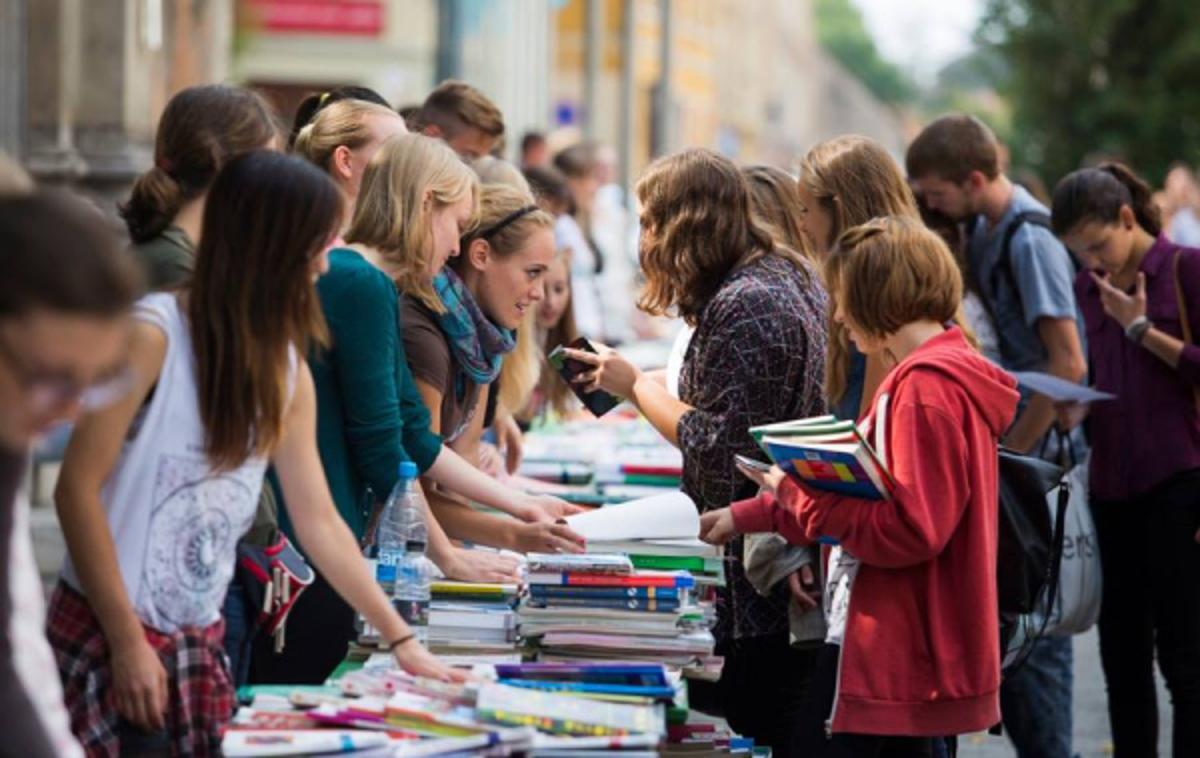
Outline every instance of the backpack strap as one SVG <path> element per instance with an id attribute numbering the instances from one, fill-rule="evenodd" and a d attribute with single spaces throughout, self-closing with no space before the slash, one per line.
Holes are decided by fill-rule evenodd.
<path id="1" fill-rule="evenodd" d="M 1052 229 L 1050 215 L 1039 211 L 1024 211 L 1015 215 L 1006 228 L 1003 235 L 1000 255 L 991 272 L 991 287 L 987 293 L 981 291 L 981 295 L 986 301 L 1001 289 L 996 280 L 1002 276 L 1004 285 L 1017 296 L 1017 302 L 1023 308 L 1011 263 L 1011 247 L 1013 238 L 1023 225 L 1028 223 L 1048 229 Z M 989 307 L 995 320 L 994 303 Z"/>

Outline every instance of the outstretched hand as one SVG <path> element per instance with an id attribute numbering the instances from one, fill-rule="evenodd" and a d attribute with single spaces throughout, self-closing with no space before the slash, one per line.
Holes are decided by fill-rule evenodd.
<path id="1" fill-rule="evenodd" d="M 715 545 L 721 545 L 731 540 L 739 534 L 734 522 L 731 509 L 727 508 L 712 510 L 702 514 L 700 518 L 700 531 L 699 538 L 704 542 Z"/>

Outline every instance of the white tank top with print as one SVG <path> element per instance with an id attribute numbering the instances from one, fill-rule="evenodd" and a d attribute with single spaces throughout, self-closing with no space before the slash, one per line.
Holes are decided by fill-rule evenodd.
<path id="1" fill-rule="evenodd" d="M 264 457 L 250 457 L 237 469 L 217 472 L 210 465 L 204 451 L 205 430 L 200 416 L 192 341 L 186 318 L 175 295 L 157 292 L 140 300 L 134 317 L 159 328 L 167 338 L 166 354 L 152 397 L 135 418 L 116 465 L 101 493 L 125 588 L 141 621 L 167 634 L 185 627 L 202 627 L 217 622 L 234 567 L 237 542 L 252 524 L 267 464 Z M 63 579 L 83 592 L 69 555 L 63 568 Z M 294 386 L 296 355 L 292 352 L 289 386 Z"/>

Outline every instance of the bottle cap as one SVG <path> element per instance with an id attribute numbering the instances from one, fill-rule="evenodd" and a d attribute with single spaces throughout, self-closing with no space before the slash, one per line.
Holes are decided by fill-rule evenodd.
<path id="1" fill-rule="evenodd" d="M 398 472 L 401 479 L 411 480 L 417 478 L 417 467 L 415 463 L 411 461 L 406 460 L 400 462 Z"/>

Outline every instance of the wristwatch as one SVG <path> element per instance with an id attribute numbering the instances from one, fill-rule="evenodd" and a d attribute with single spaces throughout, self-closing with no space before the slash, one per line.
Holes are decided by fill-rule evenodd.
<path id="1" fill-rule="evenodd" d="M 1143 315 L 1137 318 L 1124 329 L 1126 337 L 1136 344 L 1140 344 L 1144 338 L 1145 334 L 1153 326 L 1147 316 Z"/>

